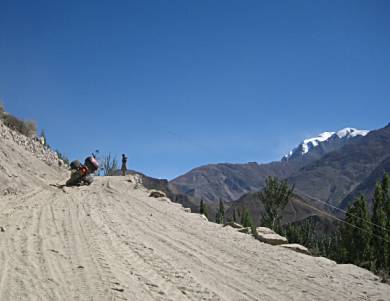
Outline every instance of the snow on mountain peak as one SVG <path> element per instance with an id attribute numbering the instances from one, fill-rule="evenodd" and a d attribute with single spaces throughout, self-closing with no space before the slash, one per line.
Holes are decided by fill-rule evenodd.
<path id="1" fill-rule="evenodd" d="M 316 147 L 321 142 L 323 142 L 329 139 L 335 132 L 324 132 L 320 134 L 319 135 L 319 136 L 307 139 L 306 139 L 301 143 L 302 149 L 302 154 L 304 154 L 308 152 L 312 147 Z"/>
<path id="2" fill-rule="evenodd" d="M 363 136 L 367 135 L 369 131 L 367 130 L 358 130 L 354 128 L 345 128 L 343 129 L 338 131 L 336 134 L 339 138 L 343 138 L 345 137 L 349 138 L 350 137 Z"/>
<path id="3" fill-rule="evenodd" d="M 293 155 L 299 153 L 300 155 L 304 155 L 310 151 L 310 149 L 317 147 L 319 144 L 329 140 L 330 138 L 335 139 L 333 138 L 340 139 L 347 139 L 352 137 L 361 136 L 365 136 L 370 132 L 367 130 L 360 130 L 353 128 L 348 127 L 335 132 L 324 132 L 320 134 L 316 137 L 306 139 L 300 144 L 286 155 L 282 159 L 289 159 Z"/>

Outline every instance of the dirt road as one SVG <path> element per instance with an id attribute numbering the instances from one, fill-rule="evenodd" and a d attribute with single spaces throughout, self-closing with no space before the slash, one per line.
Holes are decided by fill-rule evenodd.
<path id="1" fill-rule="evenodd" d="M 337 265 L 326 259 L 316 258 L 260 243 L 249 236 L 205 221 L 196 214 L 187 213 L 178 205 L 167 200 L 150 198 L 145 191 L 121 177 L 111 178 L 99 178 L 89 187 L 59 189 L 51 186 L 37 188 L 29 193 L 2 198 L 0 206 L 0 223 L 6 231 L 0 233 L 0 300 L 335 300 L 385 300 L 390 292 L 390 286 L 379 283 L 371 273 L 357 267 Z"/>

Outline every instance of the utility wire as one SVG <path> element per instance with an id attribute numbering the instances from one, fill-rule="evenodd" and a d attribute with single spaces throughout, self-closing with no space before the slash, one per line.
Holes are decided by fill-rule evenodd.
<path id="1" fill-rule="evenodd" d="M 316 201 L 332 208 L 340 212 L 342 212 L 347 215 L 347 211 L 344 210 L 332 205 L 328 203 L 315 198 L 311 197 L 305 193 L 301 192 L 298 193 L 300 194 L 304 194 L 304 195 L 312 200 Z M 365 219 L 353 214 L 349 213 L 348 213 L 349 215 L 358 219 L 362 221 L 364 221 L 371 225 L 386 231 L 386 232 L 390 233 L 390 230 L 385 227 L 382 226 L 374 223 L 372 221 Z"/>
<path id="2" fill-rule="evenodd" d="M 381 236 L 374 234 L 373 233 L 369 231 L 352 224 L 344 220 L 338 218 L 330 214 L 319 209 L 304 202 L 301 204 L 321 213 L 342 223 L 347 224 L 352 227 L 360 230 L 375 237 L 384 241 L 388 243 L 390 243 L 390 240 L 386 239 Z"/>

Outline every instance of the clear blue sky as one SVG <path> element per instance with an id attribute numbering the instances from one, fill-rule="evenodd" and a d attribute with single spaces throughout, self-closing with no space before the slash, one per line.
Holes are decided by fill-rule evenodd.
<path id="1" fill-rule="evenodd" d="M 0 97 L 9 111 L 22 118 L 36 120 L 40 128 L 44 128 L 50 144 L 65 153 L 72 159 L 84 157 L 96 148 L 119 156 L 123 152 L 128 154 L 130 167 L 156 177 L 172 178 L 200 165 L 221 162 L 267 162 L 278 159 L 305 138 L 327 130 L 335 130 L 348 126 L 364 129 L 380 128 L 390 122 L 390 1 L 359 0 L 309 1 L 212 0 L 174 1 L 34 1 L 0 0 Z"/>

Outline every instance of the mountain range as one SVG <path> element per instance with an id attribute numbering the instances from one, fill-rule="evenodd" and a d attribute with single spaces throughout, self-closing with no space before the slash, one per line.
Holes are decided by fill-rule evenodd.
<path id="1" fill-rule="evenodd" d="M 182 194 L 213 203 L 221 199 L 227 203 L 235 201 L 233 207 L 242 205 L 255 197 L 255 193 L 263 189 L 266 177 L 273 176 L 287 180 L 291 185 L 295 185 L 295 192 L 299 199 L 318 208 L 325 209 L 321 202 L 327 203 L 337 207 L 346 208 L 360 192 L 371 198 L 376 183 L 383 175 L 383 171 L 390 171 L 390 124 L 380 129 L 371 131 L 347 128 L 334 132 L 326 132 L 312 138 L 306 139 L 279 161 L 266 164 L 251 163 L 241 164 L 212 164 L 199 167 L 169 182 L 169 187 Z"/>

